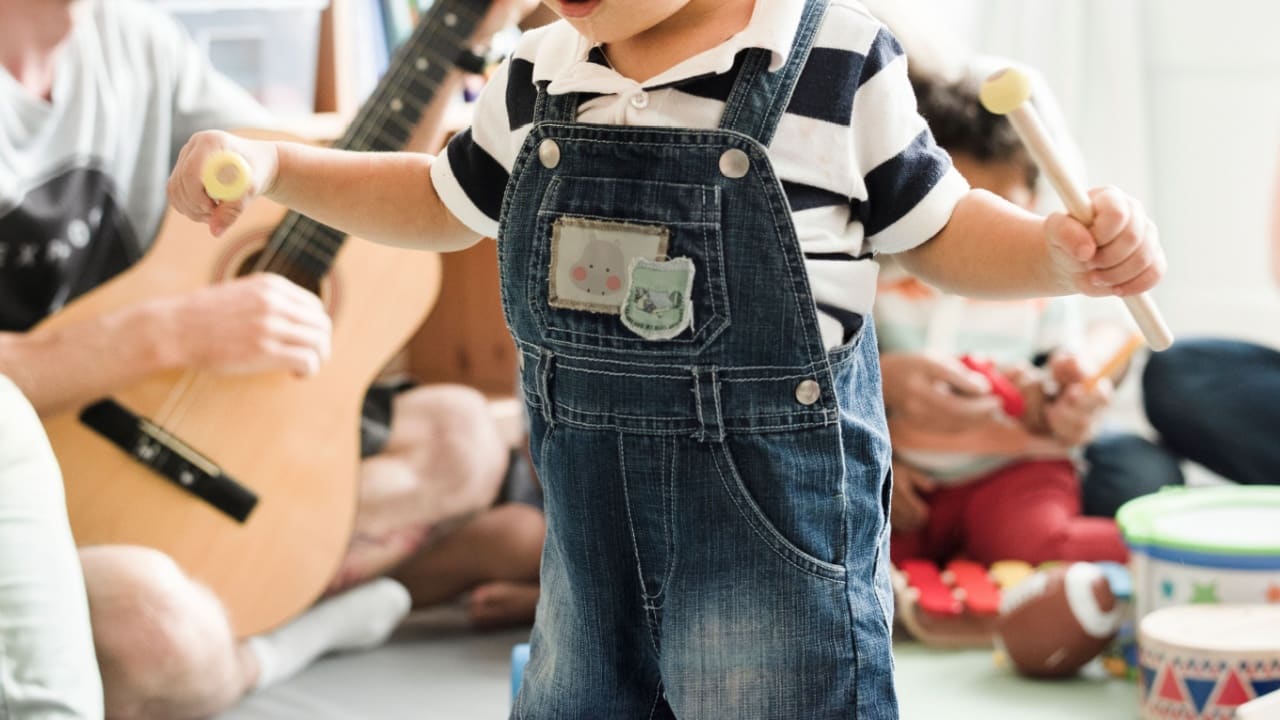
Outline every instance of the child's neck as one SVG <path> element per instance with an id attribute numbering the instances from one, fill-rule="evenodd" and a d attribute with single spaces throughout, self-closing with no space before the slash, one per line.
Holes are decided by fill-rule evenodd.
<path id="1" fill-rule="evenodd" d="M 659 24 L 630 38 L 609 43 L 604 49 L 610 63 L 620 75 L 642 83 L 686 60 L 714 47 L 746 28 L 752 15 L 756 0 L 691 0 L 688 4 Z"/>

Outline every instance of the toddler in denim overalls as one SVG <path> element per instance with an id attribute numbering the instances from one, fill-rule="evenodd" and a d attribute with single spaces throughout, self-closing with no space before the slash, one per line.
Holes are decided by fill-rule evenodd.
<path id="1" fill-rule="evenodd" d="M 463 131 L 439 160 L 392 155 L 351 162 L 340 153 L 247 141 L 214 132 L 195 137 L 174 173 L 173 204 L 191 216 L 224 228 L 240 206 L 221 208 L 188 191 L 205 157 L 228 148 L 249 158 L 257 183 L 309 215 L 366 238 L 438 249 L 464 248 L 498 221 L 502 302 L 518 350 L 533 456 L 546 493 L 547 534 L 532 652 L 513 714 L 517 718 L 819 719 L 897 717 L 890 650 L 892 610 L 886 553 L 890 457 L 872 324 L 819 298 L 792 219 L 816 194 L 779 179 L 770 156 L 803 151 L 819 170 L 845 161 L 827 147 L 776 147 L 773 140 L 792 104 L 815 103 L 792 92 L 807 80 L 830 88 L 832 104 L 861 90 L 832 81 L 831 52 L 813 61 L 815 37 L 830 12 L 862 12 L 845 0 L 806 0 L 784 61 L 754 46 L 738 54 L 734 66 L 698 79 L 683 92 L 725 95 L 717 126 L 697 129 L 578 122 L 591 93 L 559 88 L 539 70 L 546 49 L 510 62 L 485 97 L 501 103 L 518 149 Z M 906 212 L 897 221 L 922 236 L 902 246 L 904 265 L 945 289 L 1018 295 L 1148 289 L 1163 270 L 1147 217 L 1114 190 L 1093 196 L 1099 216 L 1091 231 L 1062 216 L 1036 218 L 960 186 L 936 226 Z M 604 49 L 679 19 L 700 22 L 732 7 L 795 7 L 800 0 L 652 0 L 567 0 L 551 4 Z M 858 158 L 883 196 L 849 200 L 849 233 L 882 220 L 887 200 L 910 206 L 953 175 L 926 130 L 915 141 L 931 162 L 897 167 L 887 158 Z M 597 37 L 592 14 L 617 20 L 657 13 L 652 27 L 630 28 L 630 37 Z M 919 118 L 907 107 L 862 109 L 869 122 L 895 123 Z M 821 315 L 842 317 L 844 337 L 825 342 Z M 807 117 L 791 129 L 793 145 L 814 129 Z M 845 81 L 879 83 L 872 72 Z M 867 67 L 893 58 L 867 56 Z"/>
<path id="2" fill-rule="evenodd" d="M 785 67 L 770 73 L 768 51 L 751 49 L 735 79 L 718 131 L 578 125 L 578 95 L 537 92 L 533 129 L 524 140 L 504 201 L 499 245 L 504 307 L 523 362 L 523 387 L 530 410 L 532 451 L 546 493 L 548 530 L 542 564 L 542 594 L 523 688 L 513 715 L 522 718 L 895 718 L 890 651 L 891 610 L 885 545 L 890 452 L 881 403 L 876 344 L 869 322 L 851 343 L 830 354 L 824 346 L 788 204 L 766 153 L 826 8 L 812 1 Z M 634 260 L 619 314 L 592 311 L 557 272 L 602 238 L 639 246 L 649 239 L 668 260 Z M 651 295 L 679 298 L 655 308 Z M 599 252 L 590 264 L 611 262 Z"/>

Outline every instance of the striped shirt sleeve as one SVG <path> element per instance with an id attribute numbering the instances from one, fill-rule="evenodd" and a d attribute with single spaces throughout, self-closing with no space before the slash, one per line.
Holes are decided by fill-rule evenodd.
<path id="1" fill-rule="evenodd" d="M 470 229 L 487 237 L 496 237 L 501 205 L 515 157 L 508 111 L 508 86 L 520 79 L 523 60 L 516 59 L 503 64 L 489 81 L 476 102 L 471 127 L 455 135 L 431 167 L 431 176 L 435 189 L 445 206 Z"/>
<path id="2" fill-rule="evenodd" d="M 862 169 L 865 197 L 853 197 L 853 213 L 863 224 L 867 246 L 875 252 L 896 253 L 916 247 L 933 237 L 946 225 L 960 197 L 968 191 L 968 184 L 952 166 L 949 155 L 935 143 L 926 122 L 917 112 L 914 94 L 907 76 L 907 60 L 900 43 L 882 26 L 876 34 L 867 52 L 853 102 L 852 119 L 856 165 Z"/>

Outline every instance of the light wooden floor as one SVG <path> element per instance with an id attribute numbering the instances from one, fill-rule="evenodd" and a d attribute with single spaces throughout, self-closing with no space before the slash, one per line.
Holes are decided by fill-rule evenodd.
<path id="1" fill-rule="evenodd" d="M 326 659 L 288 683 L 255 696 L 218 720 L 497 720 L 507 717 L 509 702 L 509 658 L 512 645 L 527 639 L 527 631 L 476 634 L 458 628 L 457 617 L 439 613 L 414 619 L 387 646 L 366 654 Z M 990 651 L 941 652 L 906 641 L 895 649 L 903 720 L 1135 720 L 1137 716 L 1137 689 L 1132 683 L 1095 676 L 1060 682 L 1027 681 L 994 666 Z"/>

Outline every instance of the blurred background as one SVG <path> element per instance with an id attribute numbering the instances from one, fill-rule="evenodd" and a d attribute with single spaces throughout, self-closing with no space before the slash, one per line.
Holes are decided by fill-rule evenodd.
<path id="1" fill-rule="evenodd" d="M 1269 231 L 1280 173 L 1280 46 L 1274 35 L 1280 24 L 1280 4 L 1269 0 L 1219 0 L 1210 4 L 1188 0 L 896 0 L 904 5 L 919 5 L 921 19 L 934 25 L 930 30 L 963 48 L 1017 60 L 1038 69 L 1052 90 L 1084 159 L 1089 185 L 1117 184 L 1141 199 L 1159 225 L 1169 260 L 1169 274 L 1154 294 L 1175 333 L 1227 335 L 1280 345 L 1280 295 L 1272 271 Z"/>

